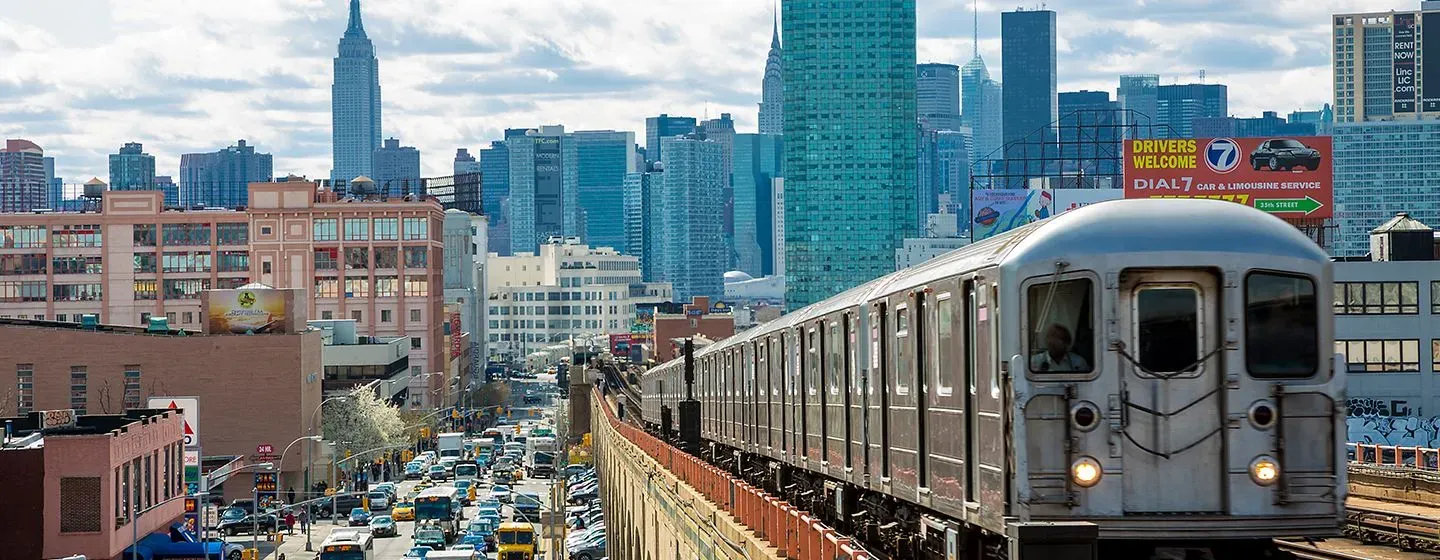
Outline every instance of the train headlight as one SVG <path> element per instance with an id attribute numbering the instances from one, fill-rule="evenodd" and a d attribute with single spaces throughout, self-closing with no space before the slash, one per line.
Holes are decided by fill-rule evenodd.
<path id="1" fill-rule="evenodd" d="M 1253 403 L 1250 407 L 1247 414 L 1248 418 L 1252 425 L 1259 429 L 1268 429 L 1273 426 L 1276 420 L 1276 414 L 1275 407 L 1268 401 L 1263 400 Z"/>
<path id="2" fill-rule="evenodd" d="M 1084 488 L 1089 488 L 1095 486 L 1101 479 L 1103 475 L 1103 471 L 1099 462 L 1088 456 L 1077 459 L 1071 466 L 1071 476 L 1072 480 L 1075 484 Z"/>
<path id="3" fill-rule="evenodd" d="M 1075 429 L 1082 431 L 1090 431 L 1099 425 L 1100 414 L 1096 406 L 1089 402 L 1080 402 L 1071 407 L 1070 414 L 1070 418 Z"/>
<path id="4" fill-rule="evenodd" d="M 1281 474 L 1281 470 L 1277 461 L 1270 457 L 1262 455 L 1256 458 L 1251 462 L 1249 470 L 1252 481 L 1261 486 L 1269 486 L 1274 484 L 1279 478 Z"/>

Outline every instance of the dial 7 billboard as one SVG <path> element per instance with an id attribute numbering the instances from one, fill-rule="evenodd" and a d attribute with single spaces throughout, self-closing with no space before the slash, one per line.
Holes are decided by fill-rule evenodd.
<path id="1" fill-rule="evenodd" d="M 1191 198 L 1224 200 L 1247 205 L 1283 218 L 1327 219 L 1333 215 L 1332 138 L 1307 136 L 1277 137 L 1252 138 L 1203 138 L 1128 140 L 1124 141 L 1124 198 Z"/>

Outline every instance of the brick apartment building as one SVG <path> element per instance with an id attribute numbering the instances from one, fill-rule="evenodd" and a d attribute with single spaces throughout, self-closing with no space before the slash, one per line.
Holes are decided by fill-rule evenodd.
<path id="1" fill-rule="evenodd" d="M 48 422 L 42 434 L 42 412 L 0 418 L 14 431 L 0 443 L 0 480 L 7 480 L 6 505 L 0 509 L 0 537 L 6 558 L 58 558 L 76 555 L 100 559 L 117 558 L 131 543 L 132 530 L 144 535 L 168 525 L 184 513 L 184 500 L 165 501 L 183 494 L 183 432 L 180 412 L 167 410 L 137 409 L 114 415 L 80 415 L 59 426 Z M 133 512 L 159 506 L 134 520 Z"/>
<path id="2" fill-rule="evenodd" d="M 0 218 L 0 317 L 78 322 L 80 314 L 98 314 L 102 324 L 144 325 L 151 316 L 167 317 L 170 326 L 199 330 L 201 290 L 230 289 L 256 281 L 277 288 L 301 288 L 310 292 L 308 318 L 356 319 L 361 335 L 411 338 L 411 373 L 435 372 L 443 368 L 443 209 L 434 199 L 342 199 L 306 180 L 293 178 L 288 182 L 250 184 L 250 205 L 245 211 L 165 209 L 160 191 L 106 191 L 94 211 L 3 214 Z M 439 375 L 422 382 L 427 391 L 440 386 Z"/>
<path id="3" fill-rule="evenodd" d="M 692 298 L 692 303 L 683 305 L 683 312 L 678 314 L 656 313 L 654 319 L 655 361 L 662 363 L 678 356 L 681 346 L 676 340 L 700 335 L 715 343 L 735 334 L 734 315 L 727 309 L 712 308 L 709 297 L 698 296 Z"/>

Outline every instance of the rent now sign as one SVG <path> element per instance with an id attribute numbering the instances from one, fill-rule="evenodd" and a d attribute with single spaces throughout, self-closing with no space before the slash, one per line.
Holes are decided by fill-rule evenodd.
<path id="1" fill-rule="evenodd" d="M 1130 140 L 1124 141 L 1124 198 L 1191 198 L 1223 200 L 1247 205 L 1283 218 L 1327 218 L 1333 214 L 1332 142 L 1329 137 L 1306 137 L 1229 138 L 1205 138 Z"/>

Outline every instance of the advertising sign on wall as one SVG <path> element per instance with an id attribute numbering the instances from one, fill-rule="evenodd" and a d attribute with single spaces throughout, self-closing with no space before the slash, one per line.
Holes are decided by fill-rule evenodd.
<path id="1" fill-rule="evenodd" d="M 1113 200 L 1124 199 L 1124 190 L 1112 188 L 1108 189 L 1087 189 L 1057 189 L 1053 190 L 1056 216 L 1091 204 Z"/>
<path id="2" fill-rule="evenodd" d="M 1193 198 L 1223 200 L 1243 204 L 1285 218 L 1330 218 L 1333 212 L 1332 167 L 1332 143 L 1330 137 L 1263 137 L 1259 138 L 1219 138 L 1140 140 L 1125 140 L 1124 145 L 1124 190 L 1126 198 Z"/>
<path id="3" fill-rule="evenodd" d="M 1413 113 L 1416 109 L 1415 104 L 1417 83 L 1415 79 L 1416 41 L 1416 19 L 1414 13 L 1397 13 L 1392 16 L 1392 52 L 1393 92 L 1393 113 Z"/>
<path id="4" fill-rule="evenodd" d="M 1422 86 L 1420 91 L 1422 102 L 1421 110 L 1427 112 L 1440 112 L 1440 12 L 1432 12 L 1422 13 L 1420 30 L 1423 48 L 1421 54 L 1421 60 L 1425 61 L 1425 66 L 1421 68 Z"/>
<path id="5" fill-rule="evenodd" d="M 198 446 L 200 442 L 198 435 L 198 397 L 149 397 L 147 404 L 149 409 L 169 409 L 174 410 L 178 409 L 182 411 L 183 421 L 184 446 L 188 448 Z"/>
<path id="6" fill-rule="evenodd" d="M 208 325 L 210 334 L 244 334 L 283 333 L 287 332 L 286 323 L 289 313 L 286 301 L 286 292 L 279 290 L 213 290 L 209 292 Z"/>
<path id="7" fill-rule="evenodd" d="M 462 351 L 461 343 L 462 339 L 462 333 L 461 316 L 459 312 L 450 313 L 449 319 L 451 344 L 451 358 L 457 358 L 461 355 Z"/>
<path id="8" fill-rule="evenodd" d="M 611 354 L 617 356 L 628 355 L 631 342 L 631 334 L 610 334 L 610 350 Z"/>
<path id="9" fill-rule="evenodd" d="M 1052 191 L 1045 189 L 977 189 L 972 191 L 972 236 L 974 241 L 985 239 L 1050 216 L 1054 205 Z"/>

